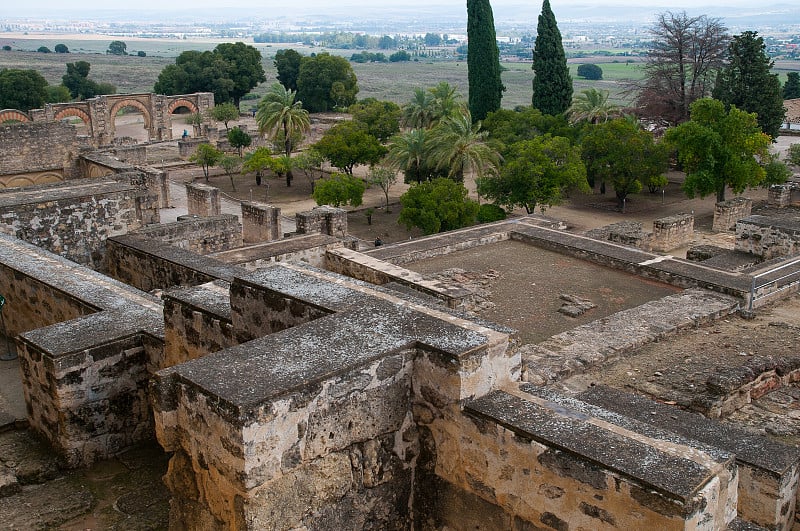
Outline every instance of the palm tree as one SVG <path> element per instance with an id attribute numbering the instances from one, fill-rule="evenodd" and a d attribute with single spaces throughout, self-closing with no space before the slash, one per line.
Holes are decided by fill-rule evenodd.
<path id="1" fill-rule="evenodd" d="M 464 174 L 469 171 L 474 171 L 477 177 L 497 173 L 500 157 L 497 151 L 487 144 L 486 139 L 488 132 L 480 130 L 480 123 L 473 124 L 468 109 L 466 112 L 443 118 L 441 122 L 432 130 L 429 136 L 431 159 L 435 162 L 438 169 L 445 169 L 448 177 L 458 182 L 463 182 Z"/>
<path id="2" fill-rule="evenodd" d="M 285 156 L 290 157 L 295 143 L 299 142 L 303 133 L 309 130 L 310 126 L 309 112 L 302 108 L 302 101 L 295 101 L 296 92 L 286 88 L 275 82 L 259 103 L 256 118 L 260 134 L 267 135 L 275 142 L 282 140 Z M 287 186 L 291 186 L 292 175 L 290 170 L 286 177 Z"/>
<path id="3" fill-rule="evenodd" d="M 431 93 L 421 88 L 416 88 L 412 100 L 403 107 L 403 112 L 401 121 L 404 127 L 409 127 L 415 129 L 421 129 L 429 127 L 433 120 L 433 109 L 434 99 Z"/>
<path id="4" fill-rule="evenodd" d="M 468 111 L 468 104 L 464 100 L 462 96 L 457 90 L 457 88 L 452 86 L 448 83 L 443 81 L 434 87 L 428 90 L 433 97 L 433 122 L 434 124 L 445 118 L 463 114 Z"/>
<path id="5" fill-rule="evenodd" d="M 613 118 L 622 115 L 621 108 L 616 105 L 612 104 L 608 101 L 609 95 L 609 91 L 599 91 L 594 88 L 582 90 L 580 94 L 575 96 L 570 107 L 567 111 L 570 122 L 574 124 L 583 121 L 593 124 L 604 123 Z"/>
<path id="6" fill-rule="evenodd" d="M 423 128 L 406 130 L 392 137 L 389 142 L 388 151 L 386 159 L 390 167 L 404 172 L 405 182 L 415 181 L 419 183 L 430 178 L 429 145 L 427 138 L 429 134 L 427 130 Z"/>

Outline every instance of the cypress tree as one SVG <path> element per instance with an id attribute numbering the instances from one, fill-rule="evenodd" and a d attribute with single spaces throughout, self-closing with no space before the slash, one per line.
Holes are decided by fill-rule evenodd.
<path id="1" fill-rule="evenodd" d="M 775 138 L 778 134 L 785 112 L 781 85 L 777 74 L 770 73 L 773 63 L 766 53 L 763 38 L 758 36 L 757 32 L 748 31 L 733 37 L 728 47 L 729 63 L 720 72 L 712 96 L 729 106 L 734 104 L 738 109 L 757 114 L 757 121 L 763 132 Z"/>
<path id="2" fill-rule="evenodd" d="M 791 72 L 787 74 L 787 80 L 783 88 L 783 96 L 784 100 L 791 99 L 800 98 L 800 74 L 797 72 Z"/>
<path id="3" fill-rule="evenodd" d="M 499 56 L 492 10 L 489 0 L 467 0 L 468 22 L 467 28 L 468 36 L 468 63 L 469 107 L 473 121 L 483 120 L 487 114 L 500 109 L 502 93 L 505 89 L 501 81 L 501 72 L 499 60 Z"/>
<path id="4" fill-rule="evenodd" d="M 572 82 L 567 65 L 560 32 L 554 15 L 550 6 L 549 0 L 544 0 L 541 13 L 538 19 L 537 34 L 533 54 L 533 67 L 534 72 L 532 105 L 544 114 L 555 115 L 564 113 L 570 107 L 573 91 Z"/>

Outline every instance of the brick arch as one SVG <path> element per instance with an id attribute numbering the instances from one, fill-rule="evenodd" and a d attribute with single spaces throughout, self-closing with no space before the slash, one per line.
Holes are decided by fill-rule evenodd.
<path id="1" fill-rule="evenodd" d="M 135 99 L 124 99 L 116 102 L 111 108 L 109 113 L 111 122 L 115 123 L 117 112 L 124 107 L 133 107 L 141 111 L 144 117 L 144 128 L 149 131 L 151 127 L 151 117 L 150 112 L 143 103 Z"/>
<path id="2" fill-rule="evenodd" d="M 199 110 L 196 104 L 192 101 L 187 99 L 182 98 L 172 101 L 168 107 L 168 114 L 173 114 L 176 109 L 180 107 L 186 107 L 193 113 L 198 113 Z"/>
<path id="3" fill-rule="evenodd" d="M 54 116 L 55 121 L 61 120 L 68 117 L 77 117 L 81 119 L 87 127 L 91 127 L 91 120 L 88 114 L 83 110 L 79 108 L 75 107 L 67 107 L 57 112 Z"/>
<path id="4" fill-rule="evenodd" d="M 0 124 L 10 120 L 13 120 L 21 122 L 32 122 L 31 118 L 25 113 L 21 111 L 14 109 L 7 109 L 0 111 Z"/>

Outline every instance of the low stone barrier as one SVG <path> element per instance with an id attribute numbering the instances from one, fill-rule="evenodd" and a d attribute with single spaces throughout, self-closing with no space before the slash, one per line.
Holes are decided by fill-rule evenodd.
<path id="1" fill-rule="evenodd" d="M 186 183 L 187 205 L 188 214 L 200 216 L 217 216 L 221 214 L 221 209 L 219 189 L 202 183 L 190 182 Z"/>
<path id="2" fill-rule="evenodd" d="M 724 232 L 733 229 L 739 220 L 750 216 L 752 208 L 752 199 L 742 197 L 738 197 L 733 199 L 716 203 L 715 208 L 712 226 L 712 231 L 717 232 Z"/>

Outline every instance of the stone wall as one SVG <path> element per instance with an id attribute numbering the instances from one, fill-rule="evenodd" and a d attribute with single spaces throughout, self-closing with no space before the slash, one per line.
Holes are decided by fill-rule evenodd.
<path id="1" fill-rule="evenodd" d="M 0 125 L 0 177 L 5 176 L 0 182 L 8 182 L 14 176 L 23 176 L 48 171 L 61 175 L 63 179 L 71 179 L 79 177 L 78 159 L 82 144 L 78 137 L 75 126 L 62 122 L 49 122 L 47 123 L 17 123 Z"/>
<path id="2" fill-rule="evenodd" d="M 309 234 L 320 233 L 343 238 L 347 235 L 347 212 L 343 209 L 326 206 L 317 207 L 310 211 L 300 212 L 296 213 L 296 225 L 298 234 Z"/>
<path id="3" fill-rule="evenodd" d="M 736 231 L 735 250 L 750 253 L 766 260 L 783 257 L 793 256 L 800 253 L 800 223 L 789 219 L 781 219 L 755 215 L 740 220 L 736 225 Z"/>
<path id="4" fill-rule="evenodd" d="M 633 221 L 622 221 L 588 231 L 585 236 L 592 238 L 646 250 L 650 250 L 652 243 L 652 234 L 644 231 L 642 222 Z"/>
<path id="5" fill-rule="evenodd" d="M 752 208 L 752 199 L 742 197 L 738 197 L 733 199 L 716 203 L 712 228 L 713 232 L 724 232 L 735 228 L 737 221 L 750 216 Z"/>
<path id="6" fill-rule="evenodd" d="M 178 142 L 179 154 L 180 158 L 184 160 L 188 160 L 197 150 L 198 146 L 204 143 L 208 143 L 208 139 L 204 138 L 189 138 L 191 139 L 179 140 Z"/>
<path id="7" fill-rule="evenodd" d="M 665 252 L 686 245 L 692 241 L 694 228 L 694 216 L 691 214 L 679 214 L 659 219 L 653 221 L 653 229 L 651 250 L 659 252 Z"/>
<path id="8" fill-rule="evenodd" d="M 236 215 L 225 214 L 211 217 L 193 217 L 175 222 L 150 226 L 131 232 L 131 234 L 142 238 L 160 241 L 182 249 L 200 254 L 207 254 L 242 247 L 242 228 Z"/>
<path id="9" fill-rule="evenodd" d="M 246 246 L 222 252 L 210 254 L 209 256 L 226 263 L 237 265 L 251 271 L 256 269 L 283 262 L 294 263 L 304 263 L 324 269 L 326 265 L 326 252 L 343 246 L 342 240 L 329 236 L 318 234 L 291 237 L 281 240 Z"/>
<path id="10" fill-rule="evenodd" d="M 219 189 L 205 184 L 199 183 L 191 182 L 186 184 L 187 202 L 188 214 L 204 217 L 209 216 L 219 216 L 221 212 Z"/>
<path id="11" fill-rule="evenodd" d="M 102 264 L 106 239 L 139 228 L 142 223 L 137 217 L 137 200 L 140 194 L 136 187 L 112 180 L 82 179 L 63 184 L 45 185 L 16 190 L 0 191 L 0 223 L 10 226 L 16 237 L 82 264 L 97 268 Z"/>
<path id="12" fill-rule="evenodd" d="M 793 185 L 771 185 L 768 191 L 768 205 L 775 206 L 780 208 L 788 206 L 791 204 Z"/>
<path id="13" fill-rule="evenodd" d="M 242 214 L 242 231 L 244 243 L 256 243 L 272 241 L 281 239 L 282 235 L 281 220 L 281 209 L 270 205 L 254 202 L 241 202 Z"/>

